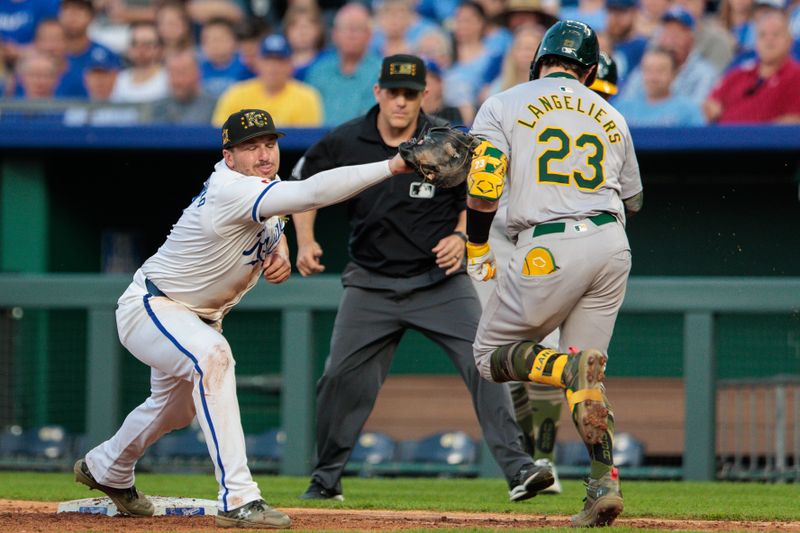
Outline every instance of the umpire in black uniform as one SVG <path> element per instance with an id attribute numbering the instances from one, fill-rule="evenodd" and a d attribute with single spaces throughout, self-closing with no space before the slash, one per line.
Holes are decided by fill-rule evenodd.
<path id="1" fill-rule="evenodd" d="M 349 242 L 350 261 L 341 277 L 345 289 L 335 322 L 326 368 L 317 386 L 317 444 L 318 460 L 303 499 L 342 499 L 341 475 L 389 370 L 393 355 L 406 329 L 416 329 L 442 347 L 458 369 L 469 390 L 486 441 L 509 482 L 511 500 L 518 501 L 532 497 L 553 477 L 535 465 L 523 448 L 523 434 L 514 419 L 509 393 L 504 386 L 480 379 L 472 354 L 472 346 L 482 307 L 462 266 L 465 244 L 466 209 L 464 188 L 438 189 L 412 173 L 374 186 L 348 201 L 348 214 L 352 231 Z M 303 179 L 330 168 L 384 160 L 397 153 L 398 144 L 444 122 L 420 112 L 426 77 L 425 64 L 417 56 L 397 55 L 384 58 L 378 84 L 374 88 L 377 104 L 365 115 L 338 126 L 308 150 L 293 171 L 293 179 Z M 293 215 L 298 239 L 297 267 L 304 277 L 325 270 L 319 259 L 323 252 L 314 237 L 315 211 Z"/>

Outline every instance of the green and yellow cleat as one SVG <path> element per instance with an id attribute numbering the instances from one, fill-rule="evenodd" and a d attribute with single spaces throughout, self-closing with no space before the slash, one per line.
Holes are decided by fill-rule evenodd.
<path id="1" fill-rule="evenodd" d="M 599 479 L 589 479 L 586 485 L 586 496 L 583 510 L 571 518 L 572 527 L 601 527 L 610 526 L 622 512 L 624 508 L 617 467 Z"/>

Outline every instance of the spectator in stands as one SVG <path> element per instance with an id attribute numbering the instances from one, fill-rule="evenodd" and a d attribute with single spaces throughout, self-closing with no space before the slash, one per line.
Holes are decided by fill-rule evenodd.
<path id="1" fill-rule="evenodd" d="M 698 104 L 686 98 L 673 95 L 671 88 L 677 73 L 677 62 L 672 52 L 663 48 L 656 47 L 648 50 L 642 59 L 641 67 L 645 92 L 645 97 L 641 99 L 615 100 L 615 106 L 625 118 L 630 126 L 686 126 L 703 124 L 702 113 Z"/>
<path id="2" fill-rule="evenodd" d="M 322 123 L 322 106 L 319 93 L 313 88 L 292 78 L 291 53 L 285 38 L 279 34 L 273 34 L 264 39 L 262 43 L 260 56 L 256 64 L 258 75 L 255 79 L 242 81 L 230 87 L 220 98 L 214 111 L 212 121 L 214 125 L 221 126 L 230 115 L 244 108 L 254 108 L 267 110 L 278 124 L 288 127 L 319 127 Z"/>
<path id="3" fill-rule="evenodd" d="M 112 126 L 133 125 L 140 122 L 140 108 L 134 105 L 111 104 L 110 100 L 117 77 L 122 67 L 119 59 L 115 56 L 105 56 L 97 59 L 91 59 L 84 70 L 84 81 L 88 94 L 88 104 L 70 107 L 65 110 L 63 121 L 65 126 Z"/>
<path id="4" fill-rule="evenodd" d="M 306 76 L 306 81 L 321 93 L 325 114 L 324 125 L 329 126 L 336 126 L 350 119 L 363 114 L 375 104 L 375 98 L 372 89 L 376 72 L 380 70 L 382 60 L 368 50 L 371 37 L 371 24 L 369 12 L 365 6 L 359 3 L 348 3 L 338 11 L 334 19 L 331 38 L 335 48 L 335 53 L 325 54 L 310 68 Z M 283 123 L 277 116 L 278 123 Z"/>
<path id="5" fill-rule="evenodd" d="M 205 91 L 216 97 L 220 96 L 226 89 L 235 83 L 250 77 L 249 71 L 239 57 L 236 32 L 231 22 L 225 19 L 218 18 L 208 21 L 203 27 L 201 33 L 201 56 L 200 60 L 201 76 L 201 82 Z"/>
<path id="6" fill-rule="evenodd" d="M 324 24 L 321 13 L 317 9 L 291 6 L 287 11 L 284 18 L 284 33 L 292 52 L 291 58 L 294 71 L 293 76 L 298 80 L 303 81 L 311 65 L 318 59 L 325 44 L 325 33 Z"/>
<path id="7" fill-rule="evenodd" d="M 640 0 L 640 8 L 636 23 L 636 33 L 646 37 L 651 38 L 656 36 L 656 32 L 660 27 L 662 18 L 671 5 L 671 0 Z"/>
<path id="8" fill-rule="evenodd" d="M 57 17 L 59 10 L 59 0 L 38 0 L 20 2 L 8 1 L 0 2 L 0 54 L 8 66 L 13 65 L 23 51 L 24 47 L 32 42 L 38 25 L 44 20 Z"/>
<path id="9" fill-rule="evenodd" d="M 456 9 L 462 0 L 419 0 L 416 9 L 420 15 L 430 20 L 437 22 L 440 26 L 447 27 L 449 26 L 455 13 Z"/>
<path id="10" fill-rule="evenodd" d="M 436 31 L 442 31 L 439 26 L 420 16 L 415 10 L 415 0 L 373 0 L 373 4 L 377 26 L 372 35 L 371 48 L 374 53 L 379 56 L 387 56 L 397 54 L 406 54 L 410 52 L 422 36 L 429 32 Z"/>
<path id="11" fill-rule="evenodd" d="M 728 71 L 740 66 L 757 61 L 757 54 L 755 48 L 755 36 L 757 32 L 756 27 L 761 18 L 772 13 L 777 12 L 788 16 L 788 12 L 785 0 L 755 0 L 753 15 L 747 25 L 753 29 L 747 34 L 753 36 L 752 44 L 741 49 L 728 67 Z M 800 61 L 800 40 L 793 43 L 791 52 L 795 60 Z"/>
<path id="12" fill-rule="evenodd" d="M 453 49 L 451 39 L 442 33 L 438 32 L 430 32 L 421 38 L 414 48 L 413 55 L 423 58 L 429 59 L 436 63 L 443 71 L 448 69 L 451 65 L 453 61 Z"/>
<path id="13" fill-rule="evenodd" d="M 188 0 L 186 3 L 188 11 L 192 20 L 195 25 L 201 26 L 205 25 L 208 21 L 219 18 L 224 18 L 235 24 L 241 23 L 245 18 L 245 14 L 239 1 L 235 0 Z"/>
<path id="14" fill-rule="evenodd" d="M 34 50 L 27 50 L 18 60 L 16 64 L 16 73 L 21 89 L 20 96 L 26 100 L 49 100 L 54 98 L 56 88 L 59 78 L 58 66 L 55 59 L 50 55 Z"/>
<path id="15" fill-rule="evenodd" d="M 422 109 L 426 114 L 437 116 L 447 121 L 453 125 L 464 125 L 463 118 L 459 109 L 454 107 L 445 105 L 443 99 L 443 90 L 442 69 L 434 61 L 426 60 L 426 90 L 423 94 L 422 105 Z"/>
<path id="16" fill-rule="evenodd" d="M 484 45 L 488 48 L 489 54 L 501 61 L 504 56 L 511 46 L 513 39 L 513 35 L 511 31 L 502 24 L 505 7 L 505 0 L 476 0 L 484 10 L 487 20 L 484 32 Z"/>
<path id="17" fill-rule="evenodd" d="M 60 97 L 88 98 L 88 94 L 83 83 L 83 72 L 89 62 L 110 56 L 119 59 L 116 53 L 109 48 L 90 39 L 88 35 L 88 29 L 94 17 L 94 7 L 91 0 L 62 0 L 58 18 L 65 32 L 68 63 L 68 69 L 64 74 L 59 92 Z"/>
<path id="18" fill-rule="evenodd" d="M 787 16 L 783 11 L 775 10 L 758 18 L 756 40 L 757 61 L 736 68 L 727 74 L 711 94 L 703 107 L 708 121 L 722 124 L 741 123 L 800 123 L 800 64 L 790 57 L 792 42 Z"/>
<path id="19" fill-rule="evenodd" d="M 506 0 L 505 9 L 500 15 L 499 22 L 513 33 L 521 26 L 526 25 L 540 25 L 546 30 L 559 19 L 549 11 L 543 0 Z"/>
<path id="20" fill-rule="evenodd" d="M 148 22 L 139 22 L 131 26 L 131 38 L 127 56 L 131 66 L 120 73 L 116 81 L 112 97 L 112 102 L 124 102 L 135 103 L 152 102 L 166 97 L 169 93 L 168 81 L 166 71 L 162 63 L 162 48 L 155 24 Z"/>
<path id="21" fill-rule="evenodd" d="M 171 54 L 188 50 L 193 49 L 195 44 L 193 35 L 192 22 L 184 3 L 179 0 L 170 0 L 161 4 L 157 9 L 155 15 L 155 19 L 157 30 L 163 46 L 164 56 L 167 59 Z"/>
<path id="22" fill-rule="evenodd" d="M 718 9 L 718 17 L 722 25 L 733 36 L 735 43 L 735 51 L 738 52 L 752 47 L 755 42 L 754 29 L 751 23 L 754 9 L 754 0 L 721 0 Z"/>
<path id="23" fill-rule="evenodd" d="M 471 124 L 483 85 L 486 71 L 494 58 L 490 56 L 486 47 L 483 43 L 483 39 L 486 22 L 485 13 L 480 5 L 471 1 L 466 1 L 457 8 L 453 25 L 453 37 L 455 45 L 454 63 L 446 70 L 444 78 L 444 96 L 445 104 L 459 108 L 466 123 Z"/>
<path id="24" fill-rule="evenodd" d="M 681 6 L 692 15 L 696 22 L 695 33 L 695 43 L 694 50 L 715 67 L 718 72 L 722 72 L 729 64 L 733 58 L 736 43 L 733 37 L 721 24 L 716 16 L 712 15 L 705 16 L 706 0 L 674 0 L 675 5 Z"/>
<path id="25" fill-rule="evenodd" d="M 535 55 L 542 38 L 544 32 L 541 26 L 535 25 L 518 27 L 514 35 L 514 40 L 508 54 L 504 57 L 500 75 L 489 87 L 487 96 L 499 93 L 516 85 L 529 81 L 531 60 Z"/>
<path id="26" fill-rule="evenodd" d="M 166 67 L 169 79 L 170 93 L 168 97 L 154 103 L 152 113 L 154 121 L 176 124 L 206 124 L 210 123 L 217 99 L 202 88 L 199 62 L 197 56 L 191 49 L 174 53 L 166 59 Z"/>
<path id="27" fill-rule="evenodd" d="M 58 78 L 59 79 L 55 93 L 56 98 L 64 96 L 64 85 L 62 82 L 68 67 L 65 32 L 63 28 L 57 19 L 44 19 L 36 29 L 35 35 L 32 45 L 33 49 L 49 56 L 53 58 L 57 66 Z M 21 86 L 17 88 L 21 91 Z"/>
<path id="28" fill-rule="evenodd" d="M 607 21 L 605 35 L 609 48 L 606 52 L 612 55 L 617 66 L 619 85 L 623 85 L 626 75 L 638 67 L 647 46 L 648 39 L 637 32 L 636 23 L 639 12 L 639 0 L 607 0 Z"/>
<path id="29" fill-rule="evenodd" d="M 256 76 L 256 63 L 260 54 L 261 43 L 268 33 L 266 25 L 262 21 L 252 18 L 239 23 L 236 27 L 236 31 L 238 46 L 238 52 L 240 59 L 247 69 L 249 74 L 248 79 Z"/>
<path id="30" fill-rule="evenodd" d="M 606 18 L 605 0 L 578 0 L 577 6 L 566 6 L 562 5 L 559 16 L 562 20 L 567 19 L 580 21 L 585 23 L 597 32 L 602 34 L 605 30 Z"/>
<path id="31" fill-rule="evenodd" d="M 672 88 L 672 93 L 676 96 L 685 97 L 699 104 L 705 99 L 718 77 L 717 70 L 694 50 L 694 33 L 695 21 L 693 16 L 680 6 L 674 6 L 665 13 L 662 19 L 662 24 L 656 41 L 657 45 L 671 52 L 675 57 L 677 64 L 677 72 Z M 645 98 L 645 92 L 640 65 L 629 77 L 619 96 L 620 99 L 641 100 Z"/>

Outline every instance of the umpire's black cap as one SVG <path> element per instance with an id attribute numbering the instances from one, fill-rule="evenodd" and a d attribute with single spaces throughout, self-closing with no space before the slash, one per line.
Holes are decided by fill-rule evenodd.
<path id="1" fill-rule="evenodd" d="M 398 88 L 405 88 L 419 91 L 423 91 L 426 87 L 426 69 L 424 61 L 417 56 L 404 54 L 399 54 L 390 56 L 384 58 L 382 64 L 380 75 L 378 83 L 379 87 L 387 89 Z"/>
<path id="2" fill-rule="evenodd" d="M 224 149 L 230 148 L 246 140 L 263 135 L 274 135 L 278 137 L 284 137 L 284 132 L 276 130 L 274 122 L 270 114 L 264 110 L 256 109 L 244 109 L 232 114 L 231 114 L 222 126 L 222 144 Z"/>

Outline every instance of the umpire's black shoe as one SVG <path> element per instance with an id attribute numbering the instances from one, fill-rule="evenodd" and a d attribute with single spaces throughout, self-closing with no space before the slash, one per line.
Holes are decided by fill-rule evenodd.
<path id="1" fill-rule="evenodd" d="M 154 513 L 154 506 L 148 499 L 133 486 L 125 489 L 119 489 L 100 484 L 95 479 L 91 473 L 84 459 L 80 459 L 74 464 L 75 481 L 87 486 L 91 489 L 99 490 L 107 495 L 114 503 L 120 513 L 127 514 L 134 516 L 152 516 Z"/>
<path id="2" fill-rule="evenodd" d="M 534 497 L 539 492 L 550 486 L 554 483 L 554 476 L 551 468 L 544 464 L 539 465 L 531 464 L 522 468 L 509 484 L 510 488 L 509 493 L 510 500 L 513 502 L 523 501 Z"/>
<path id="3" fill-rule="evenodd" d="M 300 499 L 307 500 L 327 500 L 344 501 L 344 497 L 342 493 L 341 483 L 337 483 L 333 489 L 326 489 L 321 483 L 315 479 L 313 479 L 305 492 L 300 497 Z"/>

